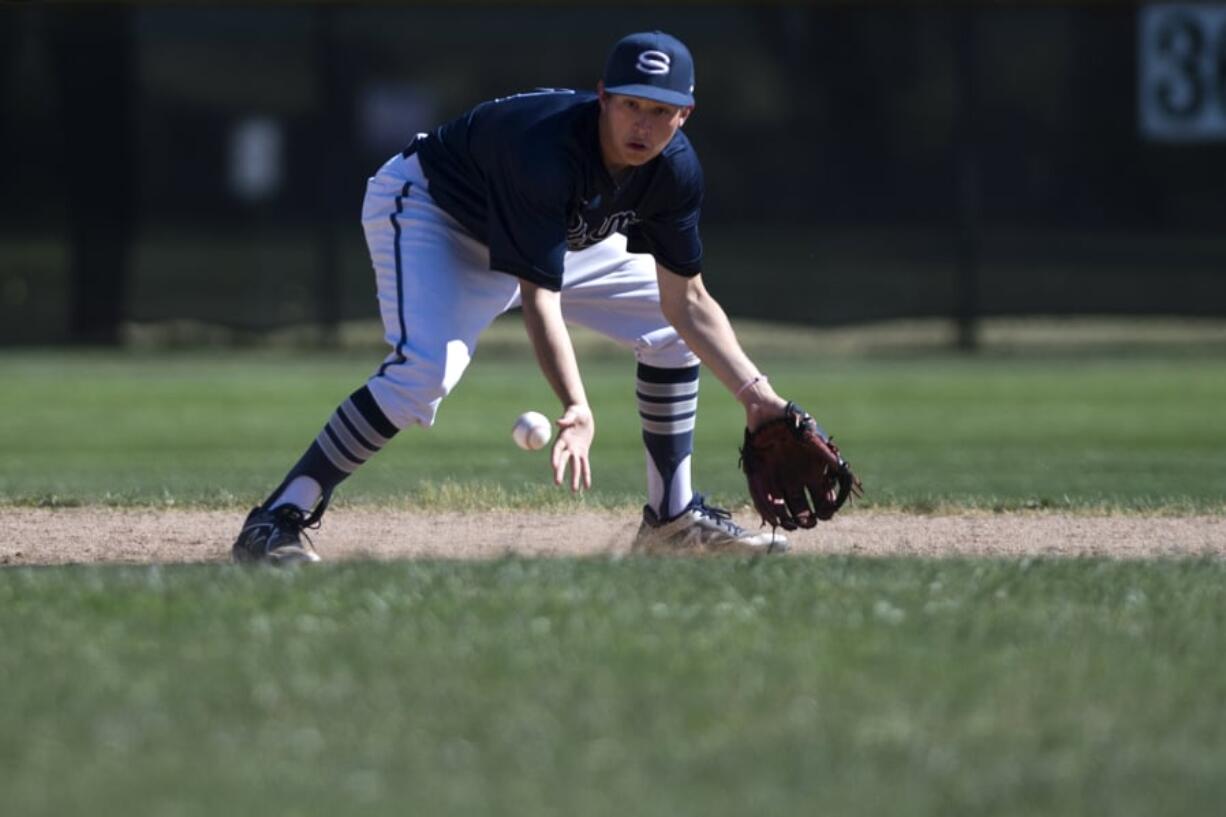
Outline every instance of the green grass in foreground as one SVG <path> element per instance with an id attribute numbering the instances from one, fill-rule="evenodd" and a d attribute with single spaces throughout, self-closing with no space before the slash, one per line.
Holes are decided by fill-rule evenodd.
<path id="1" fill-rule="evenodd" d="M 1226 495 L 1226 422 L 1226 358 L 1181 356 L 1137 358 L 1115 356 L 852 359 L 825 361 L 813 349 L 811 358 L 766 354 L 758 359 L 780 391 L 810 409 L 835 436 L 869 488 L 864 504 L 924 508 L 941 505 L 1221 509 Z M 0 357 L 0 503 L 247 504 L 265 496 L 305 448 L 339 401 L 366 380 L 379 355 L 292 355 L 255 352 L 136 354 L 7 353 Z M 340 502 L 398 502 L 451 507 L 564 506 L 576 501 L 550 484 L 546 452 L 527 454 L 513 447 L 508 430 L 515 416 L 531 407 L 555 415 L 555 401 L 527 352 L 519 356 L 480 355 L 431 430 L 409 429 L 341 488 Z M 594 458 L 596 488 L 584 501 L 608 507 L 641 503 L 643 464 L 633 392 L 633 361 L 600 355 L 586 361 L 583 372 L 599 422 Z M 743 417 L 739 407 L 710 374 L 704 377 L 694 466 L 697 486 L 723 503 L 746 501 L 736 453 Z"/>
<path id="2" fill-rule="evenodd" d="M 325 564 L 318 569 L 282 572 L 224 567 L 19 569 L 0 571 L 0 784 L 6 813 L 26 815 L 392 814 L 626 815 L 865 814 L 892 815 L 1184 815 L 1217 813 L 1226 791 L 1226 563 L 1217 560 L 1131 563 L 1090 561 L 1016 562 L 823 559 L 673 560 Z"/>

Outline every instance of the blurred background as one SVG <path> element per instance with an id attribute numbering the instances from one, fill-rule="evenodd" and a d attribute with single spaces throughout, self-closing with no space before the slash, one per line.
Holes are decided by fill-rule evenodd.
<path id="1" fill-rule="evenodd" d="M 948 320 L 953 343 L 973 348 L 982 319 L 1003 316 L 1165 316 L 1187 320 L 1226 317 L 1226 4 L 1019 4 L 940 4 L 416 5 L 0 4 L 0 294 L 0 345 L 124 344 L 145 330 L 248 341 L 294 326 L 327 345 L 352 321 L 375 321 L 374 287 L 358 219 L 365 178 L 410 138 L 483 99 L 541 86 L 593 88 L 611 42 L 629 31 L 660 27 L 686 40 L 696 57 L 698 110 L 686 128 L 704 163 L 709 188 L 704 215 L 707 283 L 733 315 L 819 327 L 909 319 Z"/>

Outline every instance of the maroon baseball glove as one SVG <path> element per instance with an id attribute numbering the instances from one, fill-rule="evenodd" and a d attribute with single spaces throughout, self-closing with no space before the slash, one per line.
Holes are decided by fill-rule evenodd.
<path id="1" fill-rule="evenodd" d="M 814 527 L 819 520 L 829 520 L 843 505 L 850 495 L 861 495 L 862 486 L 830 438 L 809 414 L 794 403 L 788 402 L 785 417 L 768 422 L 752 432 L 746 429 L 741 455 L 741 466 L 747 477 L 750 495 L 765 524 L 790 530 Z"/>

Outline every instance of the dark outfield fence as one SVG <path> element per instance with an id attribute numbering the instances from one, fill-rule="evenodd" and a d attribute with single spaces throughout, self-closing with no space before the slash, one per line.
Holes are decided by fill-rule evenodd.
<path id="1" fill-rule="evenodd" d="M 796 5 L 564 6 L 463 5 L 452 7 L 43 5 L 0 4 L 0 274 L 0 342 L 114 341 L 124 321 L 194 320 L 254 331 L 304 322 L 324 327 L 377 314 L 357 215 L 366 176 L 413 135 L 483 99 L 541 85 L 592 88 L 612 40 L 630 30 L 660 26 L 686 39 L 697 58 L 699 108 L 686 129 L 704 160 L 709 190 L 704 217 L 708 283 L 734 315 L 818 324 L 946 315 L 970 331 L 978 316 L 1034 314 L 1226 314 L 1226 5 Z"/>

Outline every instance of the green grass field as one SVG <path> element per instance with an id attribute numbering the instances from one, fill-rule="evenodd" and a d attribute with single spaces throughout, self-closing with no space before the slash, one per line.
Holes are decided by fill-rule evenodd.
<path id="1" fill-rule="evenodd" d="M 217 565 L 0 569 L 0 813 L 18 815 L 408 814 L 605 815 L 884 814 L 915 815 L 1215 814 L 1226 793 L 1226 572 L 1221 560 L 942 560 L 791 557 L 771 560 L 585 559 L 336 563 L 290 573 Z M 898 355 L 819 362 L 782 354 L 758 359 L 775 383 L 832 429 L 870 488 L 865 505 L 929 512 L 947 507 L 1056 508 L 1079 512 L 1222 513 L 1226 504 L 1226 359 L 1219 355 Z M 3 353 L 0 366 L 0 528 L 15 506 L 101 504 L 163 508 L 169 525 L 178 506 L 244 507 L 273 486 L 343 397 L 371 371 L 377 356 L 252 352 L 149 354 Z M 511 355 L 480 357 L 431 431 L 409 430 L 341 490 L 353 513 L 378 505 L 454 509 L 457 503 L 555 509 L 580 501 L 635 511 L 642 479 L 630 364 L 600 353 L 584 368 L 599 424 L 595 491 L 579 500 L 548 485 L 544 455 L 518 452 L 508 438 L 512 418 L 529 407 L 553 412 L 553 401 L 533 366 Z M 742 418 L 710 376 L 703 390 L 696 481 L 723 502 L 744 501 L 735 455 Z"/>
<path id="2" fill-rule="evenodd" d="M 350 563 L 291 573 L 221 567 L 25 569 L 0 573 L 0 783 L 7 815 L 387 814 L 646 815 L 834 814 L 951 815 L 1212 814 L 1226 796 L 1226 672 L 1226 569 L 1221 562 L 998 562 L 814 559 L 688 560 Z"/>
<path id="3" fill-rule="evenodd" d="M 1220 357 L 1088 358 L 994 356 L 973 360 L 936 356 L 821 361 L 780 356 L 759 360 L 781 392 L 805 405 L 834 435 L 868 487 L 865 504 L 921 508 L 937 504 L 1019 507 L 1221 508 L 1226 497 L 1226 420 L 1226 360 Z M 340 400 L 362 383 L 379 361 L 379 354 L 311 356 L 253 352 L 246 354 L 105 355 L 9 354 L 0 357 L 0 451 L 0 503 L 246 505 L 265 496 L 310 442 Z M 533 408 L 557 415 L 555 399 L 527 355 L 479 357 L 468 376 L 444 403 L 435 429 L 409 429 L 340 489 L 339 501 L 420 505 L 461 496 L 477 504 L 542 505 L 574 501 L 550 485 L 546 453 L 525 454 L 510 443 L 509 427 L 519 412 Z M 631 359 L 612 359 L 602 352 L 584 366 L 589 395 L 597 413 L 598 435 L 593 455 L 596 489 L 582 500 L 609 507 L 641 503 L 643 468 Z M 715 379 L 707 376 L 701 393 L 694 473 L 697 486 L 723 502 L 741 503 L 746 495 L 736 460 L 744 414 Z"/>

